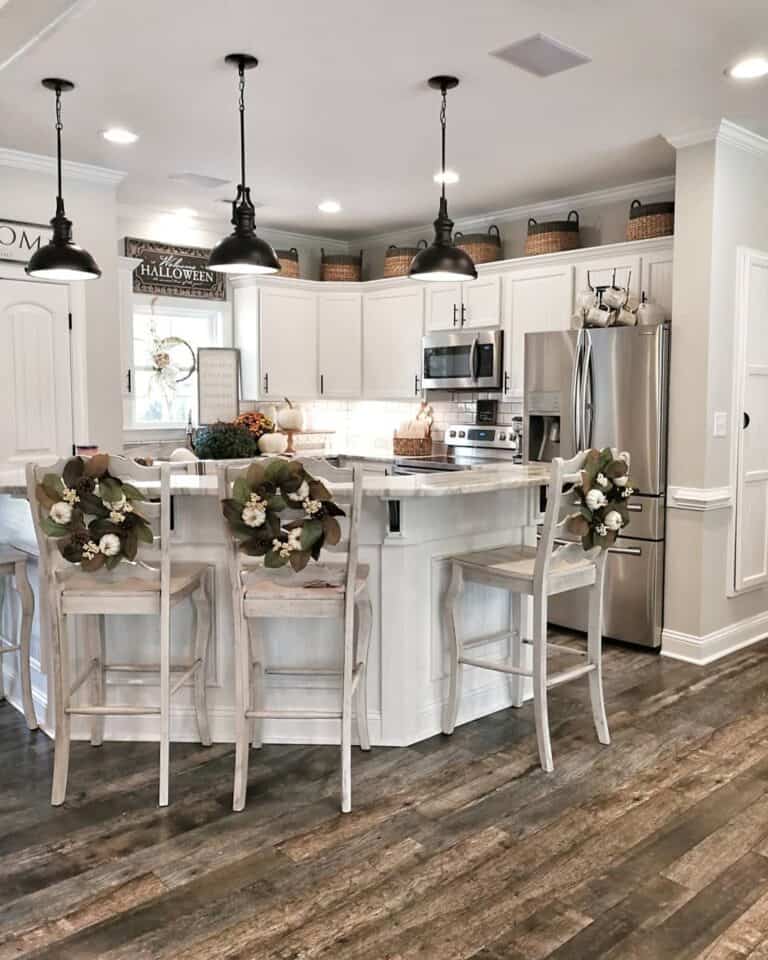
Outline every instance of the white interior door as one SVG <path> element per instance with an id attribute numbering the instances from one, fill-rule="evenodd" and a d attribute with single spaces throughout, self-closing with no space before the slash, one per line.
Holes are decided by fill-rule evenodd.
<path id="1" fill-rule="evenodd" d="M 321 294 L 318 298 L 318 366 L 320 394 L 326 397 L 360 397 L 362 385 L 362 296 L 358 294 Z"/>
<path id="2" fill-rule="evenodd" d="M 42 282 L 0 279 L 0 411 L 0 464 L 19 464 L 42 457 L 61 457 L 71 454 L 73 441 L 69 327 L 69 294 L 67 286 Z"/>
<path id="3" fill-rule="evenodd" d="M 768 254 L 742 249 L 739 253 L 736 353 L 735 362 L 736 395 L 734 428 L 738 431 L 736 497 L 735 588 L 739 592 L 768 582 Z"/>
<path id="4" fill-rule="evenodd" d="M 261 307 L 260 314 L 262 393 L 264 397 L 275 398 L 285 397 L 294 398 L 314 397 L 317 391 L 317 345 L 316 298 L 315 294 L 292 289 L 265 288 L 261 289 Z"/>

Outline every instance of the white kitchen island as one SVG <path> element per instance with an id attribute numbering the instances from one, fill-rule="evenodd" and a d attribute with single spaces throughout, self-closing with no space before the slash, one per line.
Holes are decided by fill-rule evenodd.
<path id="1" fill-rule="evenodd" d="M 369 725 L 373 744 L 407 745 L 439 733 L 446 690 L 441 599 L 447 583 L 447 558 L 456 553 L 514 542 L 534 542 L 540 487 L 547 482 L 548 469 L 507 464 L 451 473 L 397 477 L 366 475 L 359 558 L 370 567 L 373 625 L 368 674 Z M 233 741 L 232 623 L 223 529 L 214 476 L 180 474 L 173 477 L 173 549 L 176 560 L 207 561 L 216 566 L 215 629 L 208 681 L 211 728 L 214 741 Z M 340 655 L 341 625 L 330 621 L 289 620 L 264 622 L 268 662 L 275 666 L 300 663 L 316 666 L 335 665 Z M 506 592 L 470 584 L 465 592 L 464 627 L 466 637 L 500 634 L 521 627 Z M 108 659 L 139 663 L 156 661 L 156 621 L 146 617 L 116 617 L 107 619 Z M 340 691 L 334 678 L 267 676 L 267 699 L 274 707 L 336 708 Z M 0 475 L 0 539 L 36 553 L 21 472 Z M 512 703 L 506 675 L 465 669 L 459 723 L 492 713 Z M 338 741 L 337 723 L 323 720 L 266 720 L 264 741 L 314 743 Z M 50 732 L 54 715 L 47 702 L 47 647 L 44 615 L 42 630 L 36 622 L 33 640 L 33 683 L 38 717 Z M 149 675 L 113 674 L 108 685 L 108 699 L 125 703 L 156 702 L 158 692 Z M 106 739 L 153 739 L 153 718 L 109 718 L 106 723 Z M 191 700 L 183 690 L 174 700 L 172 737 L 177 740 L 195 740 L 197 735 Z M 173 652 L 180 658 L 189 652 L 191 613 L 186 601 L 173 612 Z M 477 650 L 490 659 L 505 652 L 507 640 L 497 639 Z M 73 736 L 87 738 L 86 722 L 73 728 Z M 9 697 L 17 699 L 17 678 L 11 677 Z M 29 569 L 33 585 L 38 583 L 34 558 Z M 10 675 L 16 664 L 5 664 Z"/>

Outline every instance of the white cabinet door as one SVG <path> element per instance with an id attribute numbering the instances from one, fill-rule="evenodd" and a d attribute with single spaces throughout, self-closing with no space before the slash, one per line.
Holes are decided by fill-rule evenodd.
<path id="1" fill-rule="evenodd" d="M 509 399 L 522 400 L 524 385 L 524 338 L 526 333 L 569 330 L 572 299 L 573 269 L 570 265 L 519 272 L 503 277 L 505 360 L 504 392 Z"/>
<path id="2" fill-rule="evenodd" d="M 51 283 L 3 279 L 0 283 L 0 337 L 3 347 L 0 354 L 0 463 L 23 463 L 46 456 L 61 457 L 71 455 L 73 443 L 69 327 L 69 294 L 66 286 Z"/>
<path id="3" fill-rule="evenodd" d="M 577 263 L 575 270 L 574 299 L 571 304 L 571 312 L 575 306 L 575 295 L 581 291 L 588 289 L 588 278 L 593 287 L 600 285 L 611 285 L 615 273 L 616 286 L 625 287 L 629 279 L 630 293 L 639 298 L 641 290 L 641 259 L 639 255 L 625 255 L 612 258 L 603 258 Z"/>
<path id="4" fill-rule="evenodd" d="M 461 318 L 464 327 L 487 327 L 498 326 L 500 322 L 500 276 L 483 277 L 463 284 L 463 312 Z"/>
<path id="5" fill-rule="evenodd" d="M 665 309 L 667 321 L 671 318 L 672 308 L 673 274 L 673 251 L 668 251 L 644 255 L 642 259 L 642 288 L 650 302 L 661 305 Z"/>
<path id="6" fill-rule="evenodd" d="M 411 287 L 381 291 L 365 295 L 363 303 L 363 395 L 368 398 L 394 399 L 401 398 L 413 398 L 421 393 L 421 342 L 423 327 L 423 290 L 415 284 Z"/>
<path id="7" fill-rule="evenodd" d="M 425 287 L 426 306 L 425 311 L 427 332 L 457 327 L 461 324 L 462 284 L 458 283 L 426 282 Z"/>
<path id="8" fill-rule="evenodd" d="M 318 370 L 320 395 L 327 397 L 360 397 L 362 390 L 362 296 L 358 294 L 331 293 L 319 295 L 317 304 L 318 334 Z"/>
<path id="9" fill-rule="evenodd" d="M 263 287 L 261 291 L 260 330 L 261 350 L 262 395 L 267 398 L 292 397 L 302 398 L 315 396 L 317 392 L 317 348 L 316 295 L 293 289 L 283 290 Z"/>
<path id="10" fill-rule="evenodd" d="M 234 339 L 234 346 L 240 350 L 241 397 L 246 401 L 258 399 L 261 394 L 260 379 L 259 346 L 259 287 L 254 283 L 238 283 L 232 285 L 232 308 Z"/>

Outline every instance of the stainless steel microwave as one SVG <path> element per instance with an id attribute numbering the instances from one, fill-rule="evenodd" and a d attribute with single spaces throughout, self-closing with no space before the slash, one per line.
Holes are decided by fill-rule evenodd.
<path id="1" fill-rule="evenodd" d="M 477 329 L 469 330 L 436 332 L 423 337 L 423 387 L 427 389 L 465 389 L 500 390 L 502 386 L 503 358 L 503 334 L 502 330 Z"/>

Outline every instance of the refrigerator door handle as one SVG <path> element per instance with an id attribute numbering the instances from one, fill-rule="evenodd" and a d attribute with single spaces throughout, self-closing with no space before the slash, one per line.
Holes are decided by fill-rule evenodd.
<path id="1" fill-rule="evenodd" d="M 583 352 L 581 386 L 581 402 L 580 406 L 581 426 L 582 449 L 590 448 L 592 443 L 593 423 L 593 383 L 591 363 L 592 359 L 592 339 L 589 331 L 585 331 L 585 346 Z"/>
<path id="2" fill-rule="evenodd" d="M 581 359 L 584 329 L 580 328 L 578 332 L 572 372 L 571 385 L 570 410 L 572 432 L 574 445 L 574 454 L 582 449 L 581 444 L 579 414 L 581 383 Z"/>

